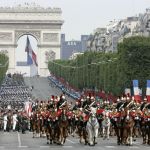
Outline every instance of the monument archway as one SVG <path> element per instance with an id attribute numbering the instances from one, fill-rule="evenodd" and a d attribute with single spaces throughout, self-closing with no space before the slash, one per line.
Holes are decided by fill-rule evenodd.
<path id="1" fill-rule="evenodd" d="M 49 74 L 46 54 L 50 52 L 54 53 L 55 58 L 51 58 L 54 59 L 60 59 L 60 41 L 61 27 L 63 23 L 62 16 L 62 12 L 60 8 L 45 8 L 32 4 L 33 5 L 25 4 L 27 5 L 22 5 L 24 6 L 19 5 L 15 7 L 0 7 L 0 50 L 2 51 L 6 51 L 8 52 L 9 60 L 9 65 L 8 72 L 10 73 L 14 73 L 16 72 L 15 67 L 15 50 L 17 46 L 17 42 L 20 37 L 24 35 L 31 35 L 36 38 L 37 42 L 37 48 L 38 46 L 37 52 L 38 72 L 40 76 L 46 76 Z"/>
<path id="2" fill-rule="evenodd" d="M 24 35 L 20 37 L 17 43 L 18 44 L 16 49 L 15 50 L 15 60 L 16 60 L 15 64 L 16 64 L 15 68 L 16 72 L 18 72 L 24 75 L 25 76 L 30 77 L 28 76 L 33 77 L 38 75 L 38 67 L 34 62 L 29 59 L 29 53 L 27 53 L 27 45 L 29 48 L 29 46 L 31 47 L 30 51 L 32 50 L 33 52 L 36 56 L 37 58 L 37 40 L 31 35 Z M 37 63 L 38 65 L 38 62 Z"/>

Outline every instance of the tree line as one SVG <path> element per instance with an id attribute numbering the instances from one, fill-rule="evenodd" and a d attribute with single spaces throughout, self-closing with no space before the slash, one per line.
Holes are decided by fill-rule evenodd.
<path id="1" fill-rule="evenodd" d="M 83 55 L 78 55 L 76 59 L 72 60 L 59 60 L 49 61 L 48 65 L 49 71 L 53 74 L 59 79 L 77 89 L 81 90 L 86 88 L 96 90 L 103 90 L 106 92 L 110 92 L 115 95 L 119 95 L 123 93 L 126 88 L 132 88 L 132 80 L 136 79 L 139 80 L 140 85 L 139 85 L 142 89 L 144 94 L 146 86 L 146 80 L 150 79 L 150 37 L 145 37 L 138 36 L 136 37 L 125 38 L 122 42 L 118 44 L 117 48 L 117 52 L 114 53 L 110 52 L 105 53 L 103 52 L 98 52 L 86 51 Z"/>
<path id="2" fill-rule="evenodd" d="M 0 52 L 0 85 L 5 76 L 6 72 L 8 68 L 8 56 L 7 56 L 3 53 Z"/>

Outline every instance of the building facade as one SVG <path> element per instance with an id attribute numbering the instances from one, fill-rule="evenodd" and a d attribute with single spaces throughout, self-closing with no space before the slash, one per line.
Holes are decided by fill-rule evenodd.
<path id="1" fill-rule="evenodd" d="M 127 38 L 133 36 L 150 36 L 150 9 L 146 9 L 146 12 L 142 14 L 139 14 L 139 16 L 127 17 L 126 19 L 110 21 L 108 25 L 104 28 L 98 28 L 95 30 L 94 30 L 93 34 L 90 35 L 90 37 L 87 42 L 87 49 L 90 51 L 94 51 L 113 52 L 117 51 L 117 43 L 123 41 L 124 38 Z"/>
<path id="2" fill-rule="evenodd" d="M 8 72 L 10 73 L 14 73 L 18 71 L 16 67 L 15 60 L 16 60 L 15 55 L 16 51 L 15 50 L 17 47 L 17 40 L 24 35 L 32 35 L 37 41 L 37 47 L 38 47 L 37 51 L 38 73 L 41 76 L 47 76 L 49 73 L 48 66 L 46 62 L 46 53 L 48 53 L 52 51 L 55 53 L 55 59 L 60 59 L 60 44 L 61 46 L 60 39 L 61 27 L 63 23 L 62 16 L 62 12 L 60 8 L 44 8 L 35 4 L 29 5 L 30 4 L 26 4 L 24 5 L 20 5 L 13 7 L 0 7 L 0 49 L 1 51 L 6 50 L 8 53 L 9 59 L 9 63 Z"/>
<path id="3" fill-rule="evenodd" d="M 89 35 L 81 35 L 81 40 L 79 41 L 75 40 L 67 41 L 65 39 L 65 34 L 61 34 L 61 59 L 68 59 L 73 56 L 74 53 L 82 53 L 87 50 L 87 41 L 89 37 Z"/>

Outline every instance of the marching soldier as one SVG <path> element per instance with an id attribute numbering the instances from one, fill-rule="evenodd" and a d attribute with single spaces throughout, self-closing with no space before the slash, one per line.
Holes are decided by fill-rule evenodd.
<path id="1" fill-rule="evenodd" d="M 16 129 L 16 125 L 18 121 L 17 119 L 17 115 L 18 114 L 14 113 L 12 118 L 13 126 L 13 131 L 17 130 Z"/>
<path id="2" fill-rule="evenodd" d="M 26 134 L 25 133 L 27 126 L 27 121 L 25 116 L 26 115 L 22 113 L 21 120 L 22 132 L 22 134 Z"/>
<path id="3" fill-rule="evenodd" d="M 17 123 L 17 131 L 19 132 L 20 131 L 22 127 L 21 126 L 21 112 L 18 112 L 17 118 L 18 122 Z"/>
<path id="4" fill-rule="evenodd" d="M 4 132 L 6 132 L 7 126 L 7 121 L 8 121 L 7 117 L 7 113 L 5 113 L 4 116 Z"/>

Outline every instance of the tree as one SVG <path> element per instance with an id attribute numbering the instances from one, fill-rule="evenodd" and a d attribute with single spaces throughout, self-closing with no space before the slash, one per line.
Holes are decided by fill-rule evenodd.
<path id="1" fill-rule="evenodd" d="M 5 54 L 1 52 L 0 55 L 0 85 L 5 76 L 6 72 L 8 68 L 8 58 Z"/>
<path id="2" fill-rule="evenodd" d="M 122 40 L 124 41 L 118 45 L 119 64 L 120 72 L 120 76 L 119 74 L 121 85 L 122 83 L 122 88 L 123 86 L 128 87 L 132 87 L 132 80 L 136 79 L 139 80 L 141 89 L 145 89 L 142 91 L 145 91 L 146 81 L 148 79 L 150 79 L 150 38 L 148 37 L 142 37 L 136 36 L 138 37 L 133 37 Z M 122 82 L 121 80 L 122 78 L 123 80 Z"/>

